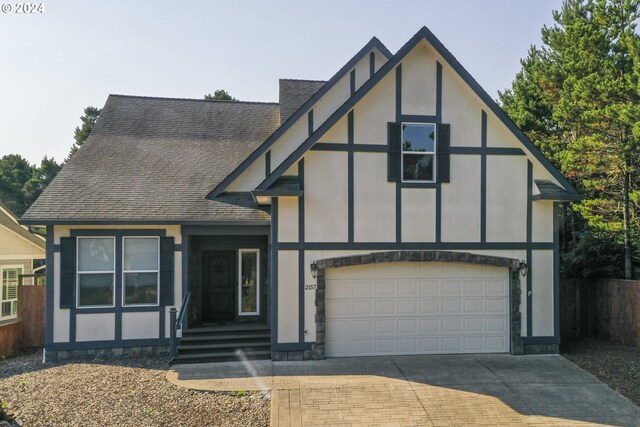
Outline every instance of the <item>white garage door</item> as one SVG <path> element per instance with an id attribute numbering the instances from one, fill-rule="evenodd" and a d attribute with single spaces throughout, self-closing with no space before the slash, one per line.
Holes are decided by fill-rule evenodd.
<path id="1" fill-rule="evenodd" d="M 366 355 L 435 354 L 462 353 L 490 353 L 509 352 L 509 281 L 507 268 L 455 263 L 382 263 L 378 264 L 330 269 L 326 270 L 326 319 L 325 352 L 327 356 L 337 357 Z"/>

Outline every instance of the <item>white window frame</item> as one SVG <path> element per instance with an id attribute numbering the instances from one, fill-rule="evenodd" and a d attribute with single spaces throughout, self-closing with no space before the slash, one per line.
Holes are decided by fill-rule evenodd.
<path id="1" fill-rule="evenodd" d="M 91 308 L 111 308 L 115 307 L 115 294 L 116 262 L 116 258 L 117 254 L 116 249 L 116 240 L 115 236 L 78 236 L 76 244 L 76 306 L 78 309 Z M 110 271 L 79 271 L 79 258 L 80 246 L 79 242 L 83 239 L 111 239 L 113 242 L 114 255 L 113 260 L 113 269 Z M 81 274 L 112 274 L 113 279 L 112 282 L 112 305 L 80 305 L 79 301 L 80 293 L 80 282 L 79 278 Z"/>
<path id="2" fill-rule="evenodd" d="M 160 236 L 122 236 L 122 269 L 121 276 L 122 296 L 122 300 L 121 302 L 123 307 L 140 307 L 159 306 L 160 290 Z M 157 270 L 125 270 L 125 265 L 124 261 L 125 253 L 125 239 L 156 239 L 158 251 Z M 157 297 L 155 303 L 149 303 L 125 304 L 126 290 L 125 273 L 156 273 L 156 279 Z"/>
<path id="3" fill-rule="evenodd" d="M 261 285 L 260 272 L 260 249 L 247 248 L 247 249 L 238 249 L 238 278 L 237 282 L 238 296 L 238 316 L 256 315 L 260 315 L 260 289 Z M 257 295 L 256 300 L 256 312 L 242 312 L 242 257 L 244 253 L 256 253 L 256 291 Z"/>
<path id="4" fill-rule="evenodd" d="M 414 183 L 435 183 L 437 180 L 437 139 L 438 141 L 437 127 L 437 123 L 421 122 L 401 122 L 400 126 L 401 128 L 400 152 L 401 160 L 401 182 Z M 432 125 L 434 128 L 434 148 L 433 152 L 427 151 L 423 152 L 411 151 L 404 151 L 404 125 L 410 125 L 425 126 Z M 433 180 L 404 180 L 404 154 L 415 155 L 422 155 L 433 154 Z"/>
<path id="5" fill-rule="evenodd" d="M 18 282 L 16 286 L 18 288 L 20 284 L 19 276 L 24 274 L 24 265 L 2 265 L 0 268 L 0 320 L 4 320 L 13 319 L 17 318 L 18 290 L 16 288 L 16 298 L 4 300 L 2 297 L 5 285 L 4 280 L 4 270 L 18 270 L 20 271 L 16 277 Z M 13 307 L 15 303 L 16 306 L 16 314 L 14 315 L 2 316 L 1 305 L 6 302 L 11 303 L 11 312 L 13 312 Z"/>

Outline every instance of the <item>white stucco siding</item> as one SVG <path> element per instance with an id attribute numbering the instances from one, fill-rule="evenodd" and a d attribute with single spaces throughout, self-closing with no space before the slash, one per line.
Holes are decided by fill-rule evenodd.
<path id="1" fill-rule="evenodd" d="M 308 138 L 309 134 L 308 122 L 308 118 L 306 115 L 302 117 L 281 136 L 271 148 L 271 170 L 274 170 L 296 149 Z M 264 168 L 263 166 L 262 176 L 259 181 L 254 183 L 253 187 L 246 190 L 246 191 L 253 190 L 264 178 Z"/>
<path id="2" fill-rule="evenodd" d="M 390 72 L 366 95 L 358 102 L 354 108 L 354 139 L 356 144 L 376 144 L 387 145 L 387 122 L 395 122 L 395 72 Z"/>
<path id="3" fill-rule="evenodd" d="M 277 343 L 285 343 L 298 342 L 299 338 L 299 296 L 298 292 L 299 288 L 299 277 L 298 273 L 299 255 L 298 251 L 278 251 L 278 302 L 277 315 L 278 319 L 277 338 Z"/>
<path id="4" fill-rule="evenodd" d="M 401 197 L 402 203 L 401 207 L 402 233 L 402 242 L 435 242 L 436 221 L 436 189 L 403 189 Z"/>
<path id="5" fill-rule="evenodd" d="M 429 48 L 426 42 L 422 42 L 402 60 L 402 114 L 411 115 L 436 115 L 436 60 L 430 53 Z"/>
<path id="6" fill-rule="evenodd" d="M 254 162 L 233 181 L 225 191 L 232 192 L 252 191 L 265 177 L 265 155 L 262 155 Z M 273 167 L 273 159 L 271 164 Z"/>
<path id="7" fill-rule="evenodd" d="M 61 309 L 59 305 L 60 297 L 60 261 L 61 263 L 60 253 L 54 253 L 54 298 L 53 317 L 54 323 L 48 327 L 53 327 L 53 341 L 57 343 L 60 342 L 69 342 L 70 322 L 70 310 L 66 309 Z M 57 239 L 57 243 L 59 243 L 59 239 Z"/>
<path id="8" fill-rule="evenodd" d="M 374 153 L 354 153 L 354 241 L 359 242 L 388 242 L 395 241 L 395 222 L 396 218 L 395 207 L 396 192 L 394 183 L 387 182 L 386 173 L 387 162 L 386 155 Z"/>
<path id="9" fill-rule="evenodd" d="M 526 242 L 527 212 L 527 158 L 522 156 L 487 156 L 487 193 L 486 234 L 488 242 Z M 548 221 L 552 222 L 552 217 L 548 217 Z"/>
<path id="10" fill-rule="evenodd" d="M 484 107 L 477 96 L 449 66 L 443 64 L 442 83 L 442 122 L 451 124 L 451 146 L 464 146 L 479 147 L 481 144 L 481 126 L 482 108 Z"/>
<path id="11" fill-rule="evenodd" d="M 553 224 L 553 201 L 542 201 L 541 200 L 532 202 L 532 239 L 536 242 L 553 242 L 554 233 Z"/>
<path id="12" fill-rule="evenodd" d="M 354 68 L 355 74 L 355 90 L 357 91 L 370 77 L 370 59 L 369 55 L 365 55 L 362 60 L 359 61 Z"/>
<path id="13" fill-rule="evenodd" d="M 313 106 L 314 128 L 318 127 L 330 116 L 334 113 L 336 109 L 348 99 L 350 95 L 350 75 L 348 73 L 336 82 L 336 84 Z"/>
<path id="14" fill-rule="evenodd" d="M 298 220 L 299 222 L 298 205 L 299 199 L 295 197 L 280 197 L 278 200 L 279 215 L 278 216 L 278 242 L 297 242 L 299 239 Z"/>
<path id="15" fill-rule="evenodd" d="M 479 156 L 451 155 L 450 160 L 451 178 L 449 183 L 442 184 L 441 205 L 441 238 L 443 242 L 480 242 L 480 170 L 481 166 Z"/>
<path id="16" fill-rule="evenodd" d="M 343 152 L 310 151 L 305 156 L 305 240 L 313 242 L 343 242 L 348 240 L 348 219 L 347 154 Z"/>
<path id="17" fill-rule="evenodd" d="M 348 143 L 348 120 L 346 116 L 342 118 L 335 124 L 324 134 L 320 138 L 318 142 L 323 143 Z"/>
<path id="18" fill-rule="evenodd" d="M 76 317 L 76 341 L 80 342 L 89 341 L 109 341 L 115 339 L 115 313 L 101 313 L 99 314 L 78 314 Z"/>
<path id="19" fill-rule="evenodd" d="M 532 252 L 531 270 L 532 290 L 532 332 L 533 336 L 554 336 L 554 298 L 553 275 L 553 251 L 548 250 L 544 251 L 537 250 Z"/>
<path id="20" fill-rule="evenodd" d="M 151 339 L 159 337 L 159 314 L 156 312 L 147 312 L 137 313 L 122 313 L 122 339 Z"/>

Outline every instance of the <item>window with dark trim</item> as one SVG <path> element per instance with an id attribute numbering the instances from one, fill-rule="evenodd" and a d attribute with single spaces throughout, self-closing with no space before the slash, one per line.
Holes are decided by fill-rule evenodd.
<path id="1" fill-rule="evenodd" d="M 435 182 L 436 160 L 436 140 L 437 136 L 436 125 L 432 123 L 402 123 L 401 146 L 402 181 L 409 182 Z"/>
<path id="2" fill-rule="evenodd" d="M 123 306 L 138 305 L 157 305 L 159 293 L 159 262 L 160 252 L 159 237 L 146 237 L 124 236 L 123 241 Z"/>
<path id="3" fill-rule="evenodd" d="M 114 306 L 115 274 L 115 237 L 78 237 L 77 244 L 77 307 L 83 307 Z"/>

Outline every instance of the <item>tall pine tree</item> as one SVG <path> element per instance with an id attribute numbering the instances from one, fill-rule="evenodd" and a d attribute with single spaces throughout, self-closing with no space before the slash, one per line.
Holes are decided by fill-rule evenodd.
<path id="1" fill-rule="evenodd" d="M 499 94 L 503 108 L 555 164 L 586 193 L 586 199 L 574 205 L 574 209 L 581 214 L 592 228 L 618 235 L 624 244 L 624 274 L 626 278 L 633 278 L 633 242 L 638 240 L 640 200 L 639 182 L 637 172 L 640 165 L 640 96 L 638 83 L 640 75 L 640 38 L 636 32 L 636 23 L 640 16 L 638 0 L 566 0 L 560 10 L 553 13 L 555 25 L 542 28 L 542 47 L 531 49 L 510 89 Z"/>

